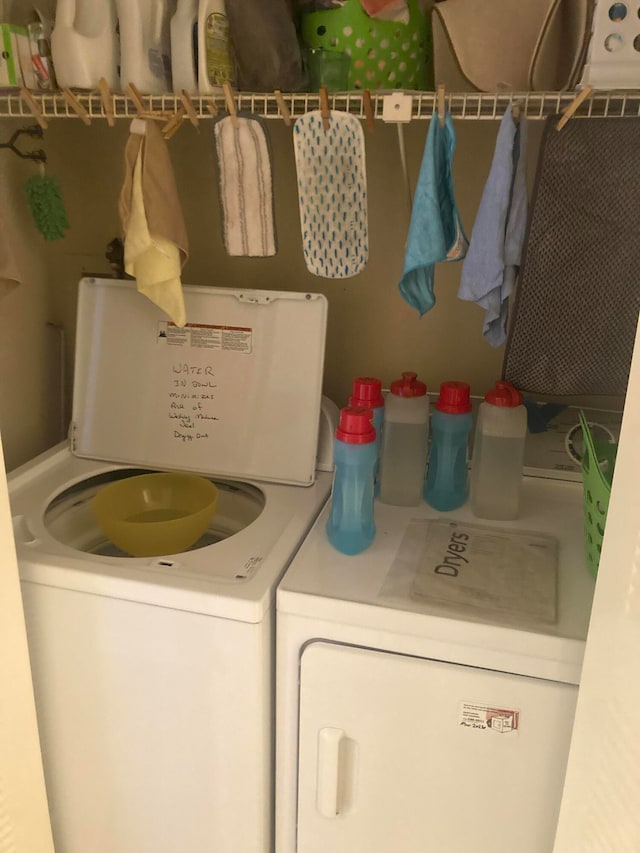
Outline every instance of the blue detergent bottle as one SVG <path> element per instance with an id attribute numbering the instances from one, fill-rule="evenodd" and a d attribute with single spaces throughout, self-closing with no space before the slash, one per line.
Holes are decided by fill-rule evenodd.
<path id="1" fill-rule="evenodd" d="M 374 499 L 374 472 L 377 459 L 375 428 L 372 423 L 373 414 L 371 409 L 348 407 L 342 409 L 334 441 L 334 459 L 335 467 L 329 516 L 326 527 L 327 536 L 332 545 L 339 551 L 347 555 L 355 555 L 367 548 L 375 538 L 375 529 L 373 509 Z"/>
<path id="2" fill-rule="evenodd" d="M 470 387 L 467 383 L 452 381 L 441 383 L 440 394 L 431 417 L 431 428 L 432 442 L 424 491 L 425 501 L 434 508 L 441 511 L 449 511 L 457 508 L 466 502 L 469 492 L 467 464 L 468 454 L 468 438 L 472 423 L 470 395 Z"/>
<path id="3" fill-rule="evenodd" d="M 384 417 L 384 400 L 381 380 L 373 377 L 359 377 L 353 380 L 352 394 L 349 398 L 349 407 L 372 409 L 373 415 L 373 423 L 376 433 L 376 444 L 377 458 L 374 476 L 374 495 L 379 494 L 379 469 L 382 433 Z"/>

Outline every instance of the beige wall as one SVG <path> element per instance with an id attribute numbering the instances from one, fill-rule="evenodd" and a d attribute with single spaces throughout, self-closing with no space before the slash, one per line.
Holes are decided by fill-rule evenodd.
<path id="1" fill-rule="evenodd" d="M 374 133 L 366 133 L 369 209 L 370 259 L 365 271 L 351 280 L 325 280 L 307 273 L 302 253 L 291 130 L 278 120 L 266 123 L 272 141 L 276 216 L 279 250 L 276 258 L 254 259 L 228 258 L 222 245 L 216 169 L 211 122 L 202 121 L 198 130 L 186 124 L 169 144 L 189 234 L 191 255 L 182 280 L 197 285 L 233 286 L 323 292 L 330 302 L 324 391 L 341 405 L 346 401 L 354 375 L 378 375 L 386 386 L 404 370 L 416 370 L 434 391 L 443 379 L 454 378 L 470 381 L 474 392 L 482 392 L 500 375 L 502 350 L 494 350 L 482 339 L 482 310 L 456 298 L 461 264 L 440 264 L 436 273 L 437 304 L 422 320 L 401 298 L 397 286 L 402 270 L 409 215 L 395 127 L 378 121 Z M 108 270 L 103 254 L 108 241 L 119 233 L 117 198 L 122 177 L 122 153 L 128 131 L 127 122 L 121 121 L 111 130 L 101 120 L 88 127 L 72 120 L 52 122 L 46 138 L 51 172 L 60 177 L 72 227 L 66 239 L 47 248 L 55 319 L 68 330 L 68 348 L 72 351 L 77 280 L 85 270 Z M 458 146 L 455 158 L 455 185 L 463 220 L 468 236 L 490 165 L 498 122 L 457 122 Z M 412 187 L 417 179 L 428 123 L 417 120 L 404 128 Z M 541 124 L 532 121 L 529 166 L 533 175 Z"/>

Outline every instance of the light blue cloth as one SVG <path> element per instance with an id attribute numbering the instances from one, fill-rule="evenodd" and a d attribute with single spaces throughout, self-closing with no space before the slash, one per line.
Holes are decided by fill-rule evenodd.
<path id="1" fill-rule="evenodd" d="M 483 335 L 492 346 L 497 347 L 505 342 L 509 297 L 512 293 L 520 264 L 527 223 L 526 153 L 527 121 L 523 115 L 516 124 L 509 106 L 502 118 L 497 138 L 492 164 L 473 228 L 468 253 L 463 266 L 458 296 L 464 300 L 475 302 L 485 310 Z"/>
<path id="2" fill-rule="evenodd" d="M 435 303 L 433 288 L 435 262 L 459 260 L 464 257 L 468 244 L 460 219 L 455 199 L 452 175 L 452 162 L 456 139 L 454 127 L 449 112 L 445 118 L 444 128 L 440 126 L 438 116 L 435 112 L 430 123 L 412 209 L 403 274 L 399 284 L 400 291 L 405 300 L 423 316 Z"/>

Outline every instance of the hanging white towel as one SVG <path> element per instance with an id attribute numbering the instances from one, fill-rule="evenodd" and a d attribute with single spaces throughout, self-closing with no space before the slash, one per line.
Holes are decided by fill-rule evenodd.
<path id="1" fill-rule="evenodd" d="M 274 218 L 271 160 L 267 136 L 261 121 L 254 117 L 226 116 L 214 122 L 214 134 L 219 171 L 220 199 L 222 210 L 224 243 L 227 253 L 232 256 L 264 257 L 276 255 L 276 242 Z"/>

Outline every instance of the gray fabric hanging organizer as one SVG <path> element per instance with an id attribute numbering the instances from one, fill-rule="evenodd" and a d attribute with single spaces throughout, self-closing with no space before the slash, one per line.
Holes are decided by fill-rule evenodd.
<path id="1" fill-rule="evenodd" d="M 503 377 L 524 391 L 562 395 L 620 395 L 625 394 L 640 304 L 640 118 L 613 118 L 573 119 L 557 132 L 558 115 L 547 120 L 542 142 L 525 248 L 503 368 Z"/>

